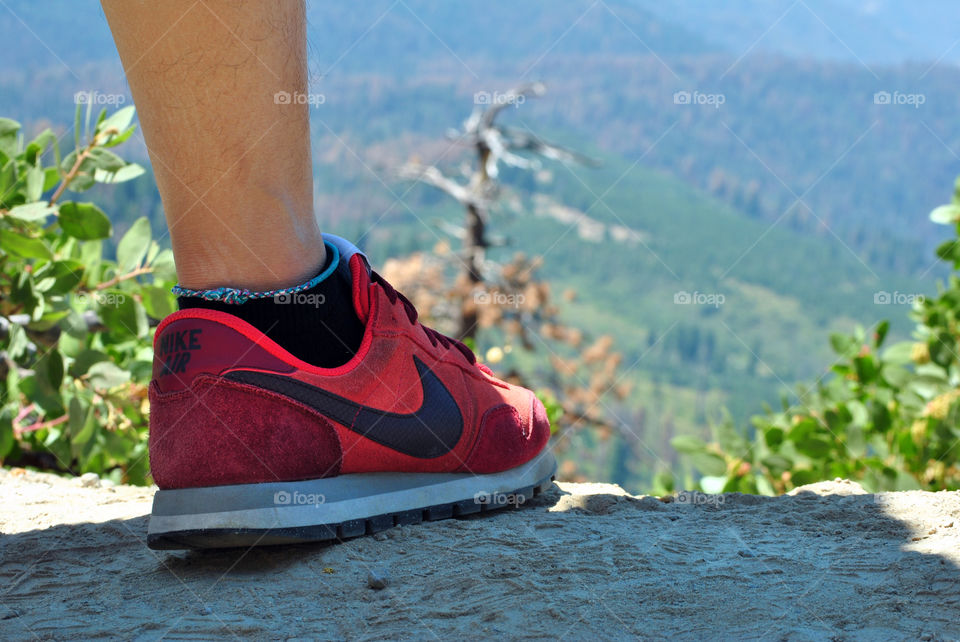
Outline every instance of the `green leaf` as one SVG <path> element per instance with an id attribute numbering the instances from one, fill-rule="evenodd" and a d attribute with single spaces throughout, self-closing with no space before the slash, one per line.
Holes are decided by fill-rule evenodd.
<path id="1" fill-rule="evenodd" d="M 871 383 L 876 375 L 877 371 L 876 363 L 871 355 L 858 356 L 854 359 L 854 363 L 858 380 L 865 385 Z"/>
<path id="2" fill-rule="evenodd" d="M 950 377 L 944 368 L 933 363 L 928 363 L 916 366 L 916 374 L 918 378 L 935 383 L 940 383 L 947 384 Z"/>
<path id="3" fill-rule="evenodd" d="M 51 287 L 55 284 L 56 280 L 51 277 L 45 277 L 41 278 L 37 278 L 35 285 L 35 291 L 37 292 L 46 294 Z"/>
<path id="4" fill-rule="evenodd" d="M 146 313 L 142 305 L 127 293 L 120 290 L 106 290 L 98 294 L 99 305 L 98 309 L 99 315 L 111 334 L 120 337 L 142 337 L 146 335 L 148 328 Z"/>
<path id="5" fill-rule="evenodd" d="M 928 340 L 928 348 L 931 360 L 936 364 L 944 366 L 948 366 L 953 362 L 955 353 L 955 342 L 951 332 L 944 330 L 940 330 Z"/>
<path id="6" fill-rule="evenodd" d="M 900 365 L 911 363 L 913 351 L 915 343 L 907 341 L 908 342 L 899 342 L 892 345 L 885 350 L 883 354 L 883 360 L 888 363 Z"/>
<path id="7" fill-rule="evenodd" d="M 49 167 L 44 170 L 44 180 L 43 191 L 45 192 L 56 186 L 61 181 L 61 176 L 57 168 L 58 167 Z"/>
<path id="8" fill-rule="evenodd" d="M 40 167 L 32 166 L 26 170 L 25 191 L 25 198 L 28 203 L 37 201 L 41 198 L 43 191 L 45 176 L 44 170 Z"/>
<path id="9" fill-rule="evenodd" d="M 49 384 L 53 390 L 57 390 L 63 382 L 64 372 L 64 363 L 63 358 L 59 350 L 54 349 L 49 351 L 45 357 L 47 363 L 46 374 Z"/>
<path id="10" fill-rule="evenodd" d="M 24 258 L 52 259 L 53 254 L 48 246 L 42 239 L 29 237 L 8 229 L 0 236 L 0 248 L 14 255 Z"/>
<path id="11" fill-rule="evenodd" d="M 719 476 L 726 474 L 726 463 L 723 457 L 713 453 L 705 452 L 698 452 L 690 456 L 692 466 L 703 475 L 708 476 Z"/>
<path id="12" fill-rule="evenodd" d="M 891 427 L 891 415 L 889 410 L 885 404 L 876 402 L 870 403 L 871 419 L 873 426 L 873 431 L 879 433 L 885 433 Z"/>
<path id="13" fill-rule="evenodd" d="M 847 408 L 850 414 L 850 424 L 853 426 L 863 427 L 867 424 L 869 417 L 866 406 L 861 402 L 857 400 L 852 400 L 847 403 Z"/>
<path id="14" fill-rule="evenodd" d="M 703 476 L 700 480 L 700 486 L 703 490 L 704 493 L 713 494 L 718 494 L 722 493 L 727 481 L 726 475 L 720 475 L 718 476 Z"/>
<path id="15" fill-rule="evenodd" d="M 73 352 L 69 352 L 70 342 L 66 339 L 72 339 L 76 341 L 83 341 L 88 334 L 86 321 L 80 313 L 75 310 L 71 309 L 65 317 L 59 321 L 59 325 L 63 333 L 60 338 L 60 346 L 65 355 L 75 356 L 82 350 L 83 346 L 77 346 Z"/>
<path id="16" fill-rule="evenodd" d="M 857 458 L 862 457 L 866 452 L 866 441 L 865 430 L 859 426 L 851 426 L 847 432 L 845 445 L 850 457 Z"/>
<path id="17" fill-rule="evenodd" d="M 783 441 L 785 434 L 782 428 L 772 427 L 764 432 L 764 438 L 767 445 L 772 449 L 777 450 Z"/>
<path id="18" fill-rule="evenodd" d="M 801 470 L 797 470 L 791 471 L 791 482 L 797 487 L 818 482 L 821 481 L 821 476 L 811 470 L 803 469 Z"/>
<path id="19" fill-rule="evenodd" d="M 94 364 L 109 360 L 109 356 L 102 352 L 95 350 L 88 349 L 83 351 L 78 355 L 69 369 L 71 376 L 76 377 L 81 377 L 87 373 Z"/>
<path id="20" fill-rule="evenodd" d="M 822 430 L 821 425 L 814 419 L 810 417 L 805 417 L 796 423 L 790 430 L 788 434 L 789 441 L 798 442 L 807 439 L 810 435 L 814 435 Z"/>
<path id="21" fill-rule="evenodd" d="M 90 240 L 107 238 L 112 234 L 112 228 L 109 220 L 102 210 L 93 203 L 78 203 L 70 201 L 64 203 L 60 206 L 59 221 L 61 228 L 69 235 L 81 240 Z"/>
<path id="22" fill-rule="evenodd" d="M 37 159 L 42 156 L 49 146 L 57 144 L 57 138 L 55 134 L 51 129 L 47 128 L 35 137 L 27 146 L 24 156 L 28 163 L 33 164 L 37 164 Z"/>
<path id="23" fill-rule="evenodd" d="M 84 265 L 80 262 L 72 259 L 50 262 L 42 269 L 37 271 L 37 277 L 50 278 L 54 280 L 45 291 L 50 294 L 64 295 L 74 290 L 82 280 L 84 273 Z"/>
<path id="24" fill-rule="evenodd" d="M 14 135 L 18 132 L 21 127 L 20 123 L 11 119 L 0 117 L 0 137 Z"/>
<path id="25" fill-rule="evenodd" d="M 15 360 L 26 354 L 30 342 L 23 327 L 16 323 L 12 323 L 9 328 L 8 345 L 6 349 L 9 357 Z"/>
<path id="26" fill-rule="evenodd" d="M 173 253 L 168 248 L 159 252 L 154 260 L 151 262 L 150 266 L 153 270 L 154 280 L 165 281 L 171 281 L 177 279 Z"/>
<path id="27" fill-rule="evenodd" d="M 97 169 L 107 172 L 116 172 L 126 166 L 126 162 L 116 154 L 106 149 L 97 147 L 90 150 L 88 156 L 83 165 L 84 170 L 91 171 Z M 89 170 L 87 163 L 89 160 Z"/>
<path id="28" fill-rule="evenodd" d="M 832 333 L 830 336 L 830 343 L 833 349 L 838 355 L 846 357 L 853 357 L 859 350 L 859 344 L 854 336 L 838 333 Z"/>
<path id="29" fill-rule="evenodd" d="M 761 460 L 761 464 L 770 469 L 771 473 L 778 476 L 783 472 L 791 469 L 794 463 L 788 458 L 782 455 L 774 454 L 766 457 Z"/>
<path id="30" fill-rule="evenodd" d="M 63 403 L 60 392 L 60 387 L 63 381 L 64 367 L 62 356 L 58 349 L 53 349 L 43 355 L 34 366 L 34 373 L 33 380 L 34 388 L 32 392 L 24 390 L 27 397 L 38 404 L 48 416 L 60 416 L 64 413 Z"/>
<path id="31" fill-rule="evenodd" d="M 97 133 L 105 132 L 110 129 L 114 129 L 120 132 L 124 132 L 130 125 L 135 114 L 135 107 L 131 105 L 118 110 L 111 115 L 100 122 L 96 129 Z"/>
<path id="32" fill-rule="evenodd" d="M 914 477 L 903 470 L 897 472 L 896 480 L 894 484 L 894 490 L 899 491 L 919 490 L 923 488 Z"/>
<path id="33" fill-rule="evenodd" d="M 78 149 L 81 147 L 81 137 L 83 133 L 83 125 L 84 101 L 76 100 L 77 96 L 75 94 L 75 100 L 77 104 L 75 112 L 74 135 L 75 143 L 75 148 Z"/>
<path id="34" fill-rule="evenodd" d="M 92 437 L 95 431 L 97 424 L 92 406 L 88 406 L 77 397 L 73 397 L 70 401 L 69 406 L 69 417 L 70 439 L 72 444 L 76 446 L 82 446 Z"/>
<path id="35" fill-rule="evenodd" d="M 77 175 L 71 182 L 69 188 L 71 191 L 78 192 L 82 192 L 87 190 L 94 186 L 95 182 L 94 175 L 83 173 Z"/>
<path id="36" fill-rule="evenodd" d="M 768 479 L 764 477 L 756 476 L 757 494 L 761 495 L 772 496 L 776 494 L 774 487 Z"/>
<path id="37" fill-rule="evenodd" d="M 10 210 L 9 215 L 22 221 L 28 222 L 46 219 L 49 215 L 57 213 L 57 207 L 49 206 L 46 202 L 40 201 L 16 206 Z"/>
<path id="38" fill-rule="evenodd" d="M 117 261 L 120 274 L 125 274 L 139 267 L 147 252 L 151 239 L 150 221 L 145 217 L 140 217 L 133 224 L 120 241 L 117 248 Z"/>
<path id="39" fill-rule="evenodd" d="M 14 190 L 13 187 L 17 181 L 16 172 L 16 163 L 12 160 L 4 162 L 2 152 L 0 152 L 0 205 L 6 203 L 8 197 L 14 197 L 18 195 L 17 190 Z"/>
<path id="40" fill-rule="evenodd" d="M 898 389 L 903 388 L 909 381 L 913 375 L 909 370 L 901 366 L 893 364 L 886 364 L 881 370 L 881 377 L 892 387 Z"/>
<path id="41" fill-rule="evenodd" d="M 90 123 L 91 117 L 93 110 L 93 100 L 87 102 L 86 107 L 84 111 L 84 122 L 83 131 L 85 135 L 89 135 L 91 130 L 90 129 Z"/>
<path id="42" fill-rule="evenodd" d="M 695 454 L 705 451 L 707 445 L 702 440 L 694 436 L 688 435 L 679 435 L 670 440 L 670 445 L 677 451 L 684 454 Z"/>
<path id="43" fill-rule="evenodd" d="M 118 134 L 110 137 L 103 143 L 103 147 L 114 147 L 128 140 L 136 129 L 136 125 L 131 125 L 130 127 Z"/>
<path id="44" fill-rule="evenodd" d="M 12 412 L 0 408 L 0 459 L 4 458 L 12 451 L 15 440 L 13 432 L 12 416 Z"/>
<path id="45" fill-rule="evenodd" d="M 960 243 L 956 240 L 950 240 L 942 243 L 936 248 L 936 255 L 940 258 L 946 261 L 955 261 L 960 260 Z"/>
<path id="46" fill-rule="evenodd" d="M 951 224 L 960 220 L 960 205 L 952 204 L 939 206 L 930 212 L 929 217 L 932 222 L 939 224 Z"/>
<path id="47" fill-rule="evenodd" d="M 883 320 L 876 327 L 874 335 L 874 347 L 879 348 L 883 343 L 888 333 L 890 326 L 889 321 Z"/>
<path id="48" fill-rule="evenodd" d="M 100 269 L 102 261 L 102 241 L 97 240 L 95 241 L 86 241 L 80 244 L 79 252 L 81 261 L 86 268 L 87 278 L 87 286 L 94 287 L 101 282 Z"/>
<path id="49" fill-rule="evenodd" d="M 4 136 L 15 135 L 21 127 L 20 123 L 11 119 L 0 117 L 0 136 Z"/>
<path id="50" fill-rule="evenodd" d="M 164 287 L 156 286 L 143 286 L 142 293 L 143 304 L 148 315 L 155 319 L 162 319 L 176 311 L 176 299 L 170 290 Z"/>
<path id="51" fill-rule="evenodd" d="M 97 168 L 94 173 L 94 180 L 99 183 L 110 184 L 120 183 L 134 179 L 144 174 L 146 169 L 135 163 L 130 163 L 117 170 L 112 172 Z"/>
<path id="52" fill-rule="evenodd" d="M 68 173 L 73 167 L 77 159 L 79 152 L 75 150 L 68 153 L 61 161 L 59 165 L 59 170 L 64 174 Z"/>
<path id="53" fill-rule="evenodd" d="M 16 154 L 17 138 L 17 134 L 21 126 L 19 122 L 6 118 L 0 118 L 0 152 L 3 152 L 6 156 L 11 157 Z"/>
<path id="54" fill-rule="evenodd" d="M 111 361 L 102 361 L 92 365 L 88 371 L 88 377 L 91 384 L 98 389 L 105 390 L 125 384 L 130 380 L 130 373 L 120 368 Z"/>
<path id="55" fill-rule="evenodd" d="M 160 251 L 160 246 L 155 240 L 150 243 L 147 254 L 145 258 L 146 265 L 152 264 L 157 257 Z"/>

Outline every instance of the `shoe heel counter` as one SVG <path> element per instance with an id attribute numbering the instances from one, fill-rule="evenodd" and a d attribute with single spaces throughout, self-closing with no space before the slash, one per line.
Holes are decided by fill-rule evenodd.
<path id="1" fill-rule="evenodd" d="M 149 451 L 152 476 L 159 487 L 165 489 L 298 480 L 339 474 L 341 447 L 336 431 L 324 417 L 290 399 L 257 387 L 228 380 L 221 375 L 232 368 L 249 368 L 287 374 L 294 369 L 253 339 L 251 333 L 208 318 L 185 316 L 162 325 L 155 339 L 153 379 L 149 387 L 150 413 Z"/>
<path id="2" fill-rule="evenodd" d="M 162 393 L 155 381 L 150 385 L 149 394 L 151 406 L 149 444 L 151 474 L 160 489 L 168 489 L 315 479 L 339 474 L 342 450 L 337 432 L 327 420 L 310 409 L 275 393 L 208 374 L 198 374 L 188 389 Z"/>

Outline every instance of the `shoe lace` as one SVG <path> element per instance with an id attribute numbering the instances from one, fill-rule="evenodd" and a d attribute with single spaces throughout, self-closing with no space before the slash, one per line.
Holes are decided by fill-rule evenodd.
<path id="1" fill-rule="evenodd" d="M 377 272 L 372 271 L 371 280 L 380 286 L 392 304 L 401 303 L 411 324 L 418 324 L 418 313 L 414 305 L 401 293 L 396 290 Z M 432 328 L 419 324 L 434 347 L 441 345 L 447 349 L 453 347 L 460 351 L 470 364 L 476 364 L 476 356 L 470 348 L 460 341 L 443 334 Z"/>

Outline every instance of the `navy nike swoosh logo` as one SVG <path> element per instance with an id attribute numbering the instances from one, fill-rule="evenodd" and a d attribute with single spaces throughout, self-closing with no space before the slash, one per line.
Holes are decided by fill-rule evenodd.
<path id="1" fill-rule="evenodd" d="M 424 459 L 440 457 L 450 452 L 458 442 L 463 430 L 463 418 L 455 399 L 439 379 L 424 363 L 413 356 L 423 390 L 421 407 L 413 413 L 401 414 L 368 407 L 320 388 L 283 375 L 245 370 L 231 371 L 224 376 L 234 381 L 267 389 L 293 399 L 310 407 L 357 433 L 375 442 L 407 455 Z"/>

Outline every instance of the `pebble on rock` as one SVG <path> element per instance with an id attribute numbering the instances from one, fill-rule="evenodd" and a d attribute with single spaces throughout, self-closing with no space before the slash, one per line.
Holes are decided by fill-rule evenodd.
<path id="1" fill-rule="evenodd" d="M 379 568 L 377 569 L 371 569 L 368 573 L 367 581 L 368 587 L 376 590 L 380 590 L 386 587 L 390 581 L 390 573 L 385 569 Z"/>
<path id="2" fill-rule="evenodd" d="M 88 472 L 80 476 L 80 482 L 81 486 L 86 487 L 98 487 L 100 484 L 100 482 L 98 474 L 92 472 Z"/>

